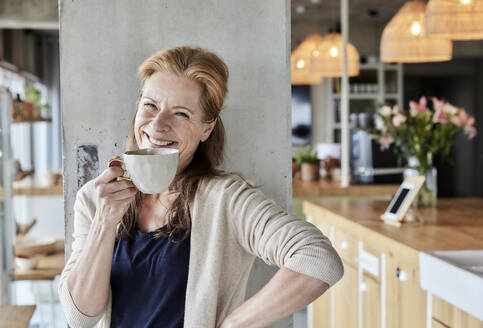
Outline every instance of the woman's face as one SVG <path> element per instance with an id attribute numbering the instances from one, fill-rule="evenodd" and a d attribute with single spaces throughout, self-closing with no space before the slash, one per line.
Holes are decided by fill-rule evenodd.
<path id="1" fill-rule="evenodd" d="M 136 141 L 139 148 L 174 148 L 180 150 L 180 160 L 178 166 L 179 173 L 190 163 L 199 144 L 207 139 L 215 125 L 216 121 L 208 123 L 203 123 L 203 113 L 199 103 L 201 90 L 197 83 L 185 77 L 181 77 L 167 72 L 156 72 L 144 82 L 143 90 L 135 120 L 134 128 Z"/>

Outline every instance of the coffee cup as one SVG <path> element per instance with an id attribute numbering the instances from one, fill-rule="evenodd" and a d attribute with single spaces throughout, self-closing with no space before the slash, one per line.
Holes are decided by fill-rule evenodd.
<path id="1" fill-rule="evenodd" d="M 168 189 L 176 173 L 179 159 L 179 150 L 170 148 L 149 148 L 124 152 L 122 157 L 116 157 L 109 161 L 109 166 L 121 166 L 124 170 L 124 174 L 119 179 L 132 181 L 135 186 L 142 192 L 146 194 L 155 194 L 160 193 Z"/>

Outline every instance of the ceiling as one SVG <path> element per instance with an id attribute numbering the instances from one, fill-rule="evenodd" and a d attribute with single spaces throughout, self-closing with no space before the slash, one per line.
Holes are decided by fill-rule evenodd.
<path id="1" fill-rule="evenodd" d="M 313 24 L 329 23 L 333 24 L 340 18 L 340 0 L 291 0 L 291 18 L 292 24 L 306 23 Z M 349 12 L 350 22 L 356 21 L 359 22 L 379 22 L 383 24 L 387 23 L 402 6 L 408 0 L 349 0 Z M 305 9 L 301 12 L 300 6 Z"/>

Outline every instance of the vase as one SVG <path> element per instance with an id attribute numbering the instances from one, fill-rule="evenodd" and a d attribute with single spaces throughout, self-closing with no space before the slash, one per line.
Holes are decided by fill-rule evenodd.
<path id="1" fill-rule="evenodd" d="M 319 173 L 320 163 L 302 163 L 301 168 L 301 179 L 304 181 L 317 181 L 319 178 Z"/>
<path id="2" fill-rule="evenodd" d="M 432 165 L 431 161 L 427 167 L 421 167 L 418 160 L 414 157 L 410 157 L 408 160 L 408 167 L 404 171 L 404 178 L 409 176 L 420 175 L 425 175 L 425 181 L 420 190 L 413 203 L 418 207 L 437 207 L 437 169 Z"/>

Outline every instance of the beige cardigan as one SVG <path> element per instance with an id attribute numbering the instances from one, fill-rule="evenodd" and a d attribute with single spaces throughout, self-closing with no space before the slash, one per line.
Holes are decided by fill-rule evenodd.
<path id="1" fill-rule="evenodd" d="M 192 223 L 190 256 L 185 308 L 185 327 L 217 327 L 227 315 L 244 302 L 247 283 L 250 271 L 256 256 L 268 264 L 286 268 L 314 277 L 332 285 L 343 276 L 343 268 L 341 260 L 328 239 L 314 226 L 289 214 L 274 202 L 257 189 L 250 187 L 237 176 L 229 175 L 203 180 L 191 208 Z M 96 317 L 87 317 L 76 308 L 66 284 L 66 278 L 81 254 L 96 208 L 96 199 L 92 180 L 78 191 L 74 207 L 74 227 L 72 253 L 62 273 L 59 285 L 60 300 L 69 325 L 74 328 L 81 327 L 110 327 L 111 309 L 111 293 L 105 311 Z"/>

